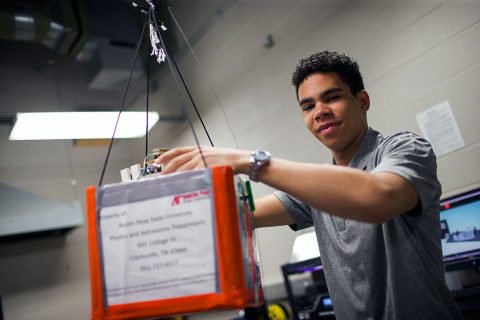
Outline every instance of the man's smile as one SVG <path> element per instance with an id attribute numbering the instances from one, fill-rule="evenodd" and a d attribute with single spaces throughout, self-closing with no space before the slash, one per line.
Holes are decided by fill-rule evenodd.
<path id="1" fill-rule="evenodd" d="M 336 131 L 339 127 L 341 123 L 341 121 L 337 121 L 335 122 L 330 122 L 322 125 L 317 128 L 319 129 L 315 130 L 322 135 L 327 135 L 331 134 Z"/>

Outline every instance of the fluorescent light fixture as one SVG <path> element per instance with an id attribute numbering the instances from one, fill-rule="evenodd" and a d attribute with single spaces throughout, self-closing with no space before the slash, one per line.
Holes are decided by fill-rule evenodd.
<path id="1" fill-rule="evenodd" d="M 9 138 L 11 140 L 44 140 L 67 139 L 106 139 L 112 137 L 115 126 L 118 116 L 118 112 L 43 112 L 39 113 L 17 113 L 17 118 Z M 137 138 L 145 135 L 146 127 L 146 112 L 122 112 L 117 129 L 115 134 L 115 138 Z M 159 116 L 157 112 L 148 112 L 148 131 L 159 121 Z"/>
<path id="2" fill-rule="evenodd" d="M 31 16 L 15 15 L 14 18 L 15 22 L 28 23 L 33 23 L 34 21 L 33 17 Z"/>

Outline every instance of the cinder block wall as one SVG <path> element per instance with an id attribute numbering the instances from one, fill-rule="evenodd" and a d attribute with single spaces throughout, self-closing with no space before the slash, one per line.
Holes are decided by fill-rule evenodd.
<path id="1" fill-rule="evenodd" d="M 316 51 L 325 49 L 342 51 L 358 60 L 372 102 L 368 117 L 370 125 L 386 134 L 407 130 L 420 134 L 415 114 L 448 99 L 467 146 L 438 158 L 438 170 L 445 196 L 480 185 L 479 159 L 480 155 L 480 127 L 476 124 L 480 118 L 479 68 L 480 56 L 480 3 L 476 1 L 413 0 L 405 1 L 332 1 L 328 2 L 308 1 L 289 3 L 256 3 L 254 11 L 251 3 L 238 2 L 232 15 L 239 14 L 230 20 L 229 15 L 196 46 L 197 53 L 218 94 L 228 121 L 240 148 L 270 150 L 275 156 L 306 162 L 323 163 L 331 161 L 329 152 L 306 131 L 289 78 L 298 60 Z M 267 285 L 282 281 L 279 265 L 288 261 L 295 234 L 286 227 L 259 230 L 259 236 L 263 261 L 264 280 Z M 215 104 L 203 111 L 205 123 L 217 145 L 232 145 L 220 107 Z M 184 134 L 175 140 L 174 145 L 194 143 L 187 129 Z M 262 46 L 267 34 L 273 34 L 275 45 L 268 49 Z M 254 190 L 257 196 L 271 192 L 269 188 L 256 184 Z M 186 59 L 185 65 L 194 68 L 193 60 Z M 227 39 L 220 36 L 226 29 L 229 33 Z"/>

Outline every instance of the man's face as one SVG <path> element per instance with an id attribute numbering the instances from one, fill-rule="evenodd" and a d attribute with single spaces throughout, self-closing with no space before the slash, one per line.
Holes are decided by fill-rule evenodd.
<path id="1" fill-rule="evenodd" d="M 303 114 L 305 124 L 312 134 L 334 153 L 348 152 L 352 148 L 356 150 L 363 137 L 364 132 L 367 127 L 366 112 L 369 107 L 369 99 L 366 91 L 361 91 L 354 96 L 351 92 L 347 84 L 345 84 L 337 74 L 332 72 L 325 73 L 315 73 L 305 78 L 298 88 L 298 95 L 301 111 Z"/>

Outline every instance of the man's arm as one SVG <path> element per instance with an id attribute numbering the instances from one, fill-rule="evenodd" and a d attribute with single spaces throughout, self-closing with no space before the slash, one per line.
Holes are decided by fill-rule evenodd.
<path id="1" fill-rule="evenodd" d="M 255 199 L 255 204 L 256 210 L 254 211 L 255 227 L 264 227 L 285 225 L 289 225 L 294 223 L 293 219 L 289 215 L 284 207 L 281 203 L 279 199 L 273 195 L 270 195 Z"/>
<path id="2" fill-rule="evenodd" d="M 275 188 L 283 191 L 315 208 L 333 215 L 354 220 L 375 223 L 382 223 L 397 215 L 408 211 L 414 208 L 419 200 L 414 185 L 401 176 L 394 173 L 384 172 L 373 174 L 357 169 L 341 166 L 321 165 L 293 162 L 274 158 L 261 172 L 259 177 L 261 181 Z"/>
<path id="3" fill-rule="evenodd" d="M 418 201 L 417 193 L 414 186 L 408 180 L 394 173 L 384 172 L 374 174 L 346 167 L 302 163 L 273 158 L 260 172 L 259 177 L 260 181 L 286 193 L 311 206 L 330 214 L 349 219 L 375 223 L 382 223 L 397 215 L 408 211 L 415 207 Z M 184 147 L 171 150 L 163 154 L 157 159 L 157 163 L 162 163 L 164 173 L 202 168 L 204 164 L 197 147 Z M 250 152 L 245 150 L 236 150 L 206 147 L 202 147 L 203 155 L 207 165 L 231 165 L 237 173 L 248 173 Z M 265 213 L 260 209 L 259 216 L 282 216 L 282 212 L 271 208 L 265 204 Z M 264 222 L 268 223 L 273 219 L 265 218 Z M 263 222 L 259 217 L 260 227 Z M 265 203 L 273 204 L 274 200 Z"/>

